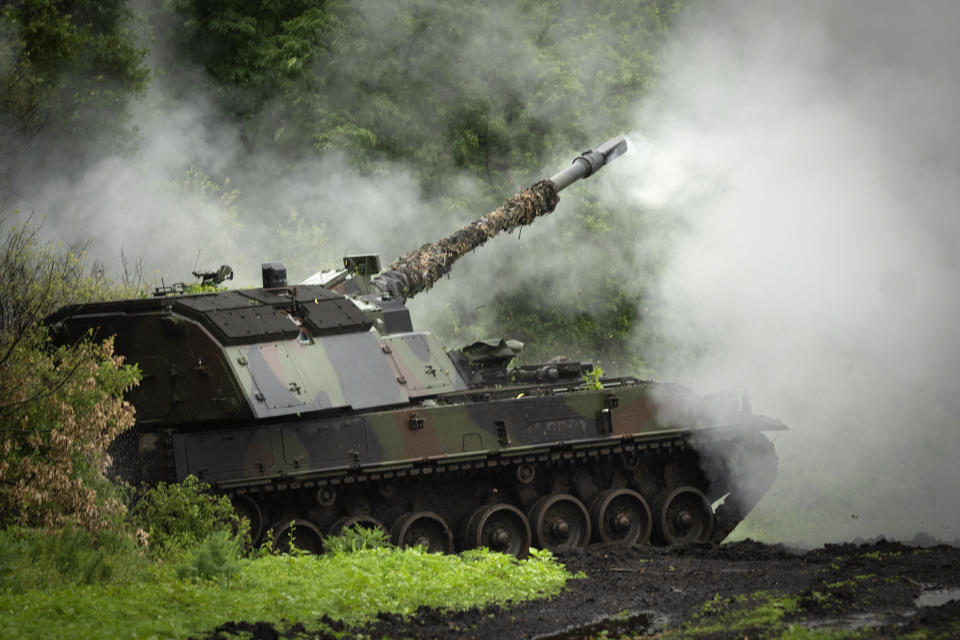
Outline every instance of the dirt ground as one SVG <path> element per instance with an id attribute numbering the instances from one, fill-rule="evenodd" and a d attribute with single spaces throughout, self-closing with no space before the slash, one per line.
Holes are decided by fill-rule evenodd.
<path id="1" fill-rule="evenodd" d="M 504 608 L 477 609 L 453 614 L 424 609 L 408 620 L 384 614 L 373 627 L 345 630 L 332 620 L 330 637 L 359 638 L 531 638 L 562 640 L 585 638 L 770 638 L 787 637 L 960 638 L 960 549 L 948 545 L 915 547 L 881 540 L 870 544 L 829 545 L 805 553 L 749 541 L 716 546 L 700 545 L 678 548 L 592 546 L 583 552 L 564 556 L 562 560 L 572 573 L 582 572 L 587 576 L 570 581 L 568 591 L 553 598 Z M 209 635 L 207 639 L 231 637 L 232 632 L 259 639 L 319 637 L 300 633 L 301 625 L 281 635 L 267 624 L 228 624 Z"/>

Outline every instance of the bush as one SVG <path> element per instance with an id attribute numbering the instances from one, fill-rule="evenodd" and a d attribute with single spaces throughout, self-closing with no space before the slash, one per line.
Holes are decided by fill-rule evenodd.
<path id="1" fill-rule="evenodd" d="M 327 553 L 340 554 L 369 549 L 388 548 L 393 546 L 388 533 L 380 527 L 368 528 L 359 525 L 354 525 L 343 530 L 340 535 L 325 538 L 323 542 L 324 549 Z"/>
<path id="2" fill-rule="evenodd" d="M 130 519 L 132 524 L 148 534 L 149 546 L 153 555 L 160 558 L 168 554 L 186 552 L 208 542 L 211 537 L 222 534 L 238 543 L 248 538 L 248 523 L 237 516 L 229 498 L 209 493 L 210 486 L 191 475 L 181 483 L 160 483 L 155 487 L 144 489 L 140 497 L 131 508 Z"/>
<path id="3" fill-rule="evenodd" d="M 120 530 L 106 529 L 99 531 L 95 536 L 85 529 L 71 522 L 56 529 L 11 527 L 0 532 L 0 592 L 8 591 L 18 593 L 28 589 L 43 589 L 78 584 L 85 585 L 136 581 L 148 564 L 134 537 Z"/>
<path id="4" fill-rule="evenodd" d="M 122 358 L 113 354 L 112 339 L 100 344 L 86 343 L 47 350 L 45 333 L 37 330 L 26 336 L 0 365 L 2 394 L 7 399 L 0 411 L 3 432 L 0 438 L 0 525 L 55 526 L 71 521 L 92 531 L 104 528 L 112 517 L 122 514 L 123 506 L 116 498 L 102 495 L 95 489 L 111 461 L 105 450 L 116 436 L 133 426 L 134 410 L 122 395 L 140 379 L 136 367 L 124 365 Z"/>
<path id="5" fill-rule="evenodd" d="M 63 303 L 90 301 L 116 293 L 98 265 L 86 265 L 81 248 L 63 250 L 37 243 L 38 227 L 29 220 L 8 227 L 0 252 L 0 378 L 0 527 L 13 525 L 55 527 L 70 521 L 95 533 L 124 511 L 117 497 L 99 490 L 107 486 L 103 474 L 112 461 L 105 451 L 113 439 L 134 425 L 134 410 L 122 395 L 140 380 L 139 370 L 114 354 L 112 341 L 52 347 L 42 319 Z M 11 220 L 0 215 L 0 229 Z"/>
<path id="6" fill-rule="evenodd" d="M 190 552 L 189 559 L 178 567 L 177 574 L 181 579 L 188 578 L 197 578 L 211 580 L 218 580 L 225 583 L 234 577 L 240 569 L 241 546 L 236 537 L 223 530 L 219 530 L 207 536 L 201 544 Z"/>

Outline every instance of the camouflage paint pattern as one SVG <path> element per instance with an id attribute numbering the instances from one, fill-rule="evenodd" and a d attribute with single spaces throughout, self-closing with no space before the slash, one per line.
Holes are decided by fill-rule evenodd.
<path id="1" fill-rule="evenodd" d="M 358 416 L 309 419 L 258 429 L 229 429 L 213 432 L 174 435 L 173 442 L 178 480 L 191 473 L 227 489 L 284 480 L 298 482 L 434 464 L 447 465 L 479 460 L 528 455 L 564 447 L 598 447 L 626 441 L 640 442 L 721 429 L 783 429 L 777 422 L 740 411 L 730 423 L 712 423 L 711 408 L 692 394 L 673 410 L 670 423 L 662 420 L 653 399 L 660 385 L 630 379 L 610 380 L 611 388 L 599 391 L 585 390 L 577 385 L 555 388 L 550 395 L 536 395 L 536 389 L 500 389 L 500 396 L 483 402 L 467 402 L 457 393 L 428 404 L 366 413 Z M 244 459 L 240 466 L 234 459 Z"/>

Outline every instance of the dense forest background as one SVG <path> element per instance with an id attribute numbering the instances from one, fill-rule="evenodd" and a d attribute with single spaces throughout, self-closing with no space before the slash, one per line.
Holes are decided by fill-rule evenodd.
<path id="1" fill-rule="evenodd" d="M 598 7 L 566 2 L 260 2 L 169 0 L 162 3 L 23 0 L 5 4 L 0 15 L 0 144 L 0 210 L 45 220 L 44 235 L 68 243 L 88 240 L 87 253 L 109 272 L 143 283 L 188 279 L 192 268 L 232 264 L 240 286 L 257 284 L 260 262 L 285 261 L 292 281 L 333 265 L 348 251 L 378 251 L 384 263 L 424 242 L 434 241 L 493 208 L 520 189 L 563 168 L 579 151 L 630 129 L 636 104 L 657 80 L 671 26 L 683 9 L 676 1 L 617 1 Z M 637 255 L 633 239 L 657 218 L 635 206 L 602 200 L 601 177 L 566 191 L 556 215 L 511 238 L 498 239 L 456 267 L 450 279 L 412 303 L 420 327 L 434 330 L 452 344 L 501 334 L 528 342 L 527 358 L 596 358 L 609 370 L 648 371 L 641 350 L 654 335 L 636 332 L 660 255 Z"/>

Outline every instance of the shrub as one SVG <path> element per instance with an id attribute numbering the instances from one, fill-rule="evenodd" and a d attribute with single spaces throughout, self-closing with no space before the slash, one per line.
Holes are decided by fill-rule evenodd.
<path id="1" fill-rule="evenodd" d="M 209 493 L 210 486 L 191 475 L 181 483 L 160 483 L 154 487 L 143 489 L 139 498 L 132 507 L 130 515 L 131 523 L 147 532 L 151 552 L 159 558 L 169 553 L 189 551 L 206 542 L 210 537 L 221 533 L 238 542 L 248 537 L 248 526 L 245 520 L 238 518 L 229 499 L 225 496 Z"/>
<path id="2" fill-rule="evenodd" d="M 82 247 L 64 250 L 38 243 L 39 226 L 28 221 L 8 226 L 0 253 L 0 379 L 0 526 L 16 525 L 53 527 L 72 522 L 95 533 L 124 511 L 117 497 L 97 491 L 105 486 L 103 473 L 112 461 L 105 451 L 112 440 L 134 424 L 134 408 L 122 398 L 124 393 L 141 379 L 138 370 L 113 353 L 112 340 L 53 347 L 41 319 L 60 305 L 105 297 L 114 290 L 98 265 L 85 263 Z M 11 218 L 0 214 L 0 228 L 6 227 Z"/>
<path id="3" fill-rule="evenodd" d="M 105 451 L 116 436 L 134 425 L 134 410 L 122 395 L 140 379 L 136 367 L 124 365 L 122 358 L 113 354 L 112 339 L 100 344 L 85 343 L 51 350 L 45 349 L 46 335 L 38 330 L 25 337 L 0 366 L 5 403 L 0 412 L 3 431 L 0 437 L 0 523 L 51 527 L 71 521 L 92 531 L 105 527 L 109 519 L 124 512 L 118 499 L 97 494 L 95 486 L 102 483 L 102 475 L 112 461 Z"/>
<path id="4" fill-rule="evenodd" d="M 190 552 L 188 560 L 179 565 L 177 572 L 179 578 L 196 578 L 226 582 L 233 578 L 240 569 L 241 546 L 236 538 L 222 529 L 208 535 L 201 544 Z"/>
<path id="5" fill-rule="evenodd" d="M 389 535 L 386 531 L 379 527 L 367 528 L 360 525 L 354 525 L 343 530 L 340 535 L 325 538 L 323 543 L 326 553 L 339 554 L 368 549 L 387 548 L 392 547 Z"/>
<path id="6" fill-rule="evenodd" d="M 78 584 L 98 584 L 136 581 L 149 565 L 134 537 L 118 529 L 109 528 L 98 531 L 95 535 L 71 521 L 57 529 L 13 527 L 0 531 L 0 592 L 9 591 L 16 593 L 29 589 L 43 589 Z"/>

